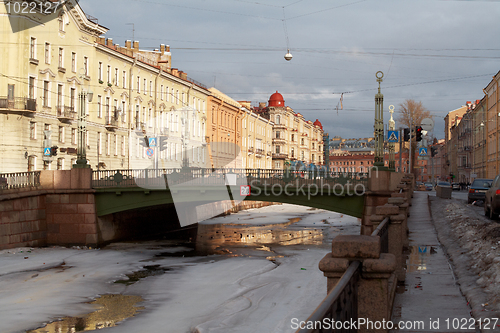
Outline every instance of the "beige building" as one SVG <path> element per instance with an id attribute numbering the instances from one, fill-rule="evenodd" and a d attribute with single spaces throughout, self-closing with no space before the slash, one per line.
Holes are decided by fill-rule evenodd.
<path id="1" fill-rule="evenodd" d="M 271 121 L 251 111 L 249 102 L 240 102 L 243 106 L 244 115 L 242 121 L 242 144 L 241 149 L 243 153 L 243 164 L 245 168 L 268 169 L 273 169 L 273 165 L 272 136 L 274 123 Z"/>
<path id="2" fill-rule="evenodd" d="M 486 119 L 485 123 L 486 129 L 486 158 L 487 178 L 493 178 L 500 173 L 499 169 L 500 165 L 499 163 L 500 159 L 499 153 L 500 149 L 499 136 L 500 138 L 500 109 L 498 99 L 499 101 L 499 90 L 500 70 L 492 79 L 483 91 L 486 95 L 486 99 L 485 103 L 486 107 Z"/>
<path id="3" fill-rule="evenodd" d="M 289 165 L 293 165 L 299 161 L 306 165 L 314 164 L 319 165 L 323 165 L 323 131 L 321 123 L 317 119 L 314 123 L 310 120 L 306 120 L 302 114 L 294 112 L 292 108 L 286 106 L 283 97 L 280 93 L 276 92 L 270 96 L 267 107 L 264 103 L 260 103 L 259 107 L 254 111 L 274 123 L 272 135 L 272 169 L 282 169 Z"/>
<path id="4" fill-rule="evenodd" d="M 69 169 L 75 163 L 78 137 L 77 116 L 83 102 L 87 123 L 85 142 L 87 158 L 92 168 L 119 169 L 123 168 L 166 167 L 178 167 L 185 161 L 195 166 L 204 165 L 207 98 L 210 94 L 206 87 L 187 77 L 186 73 L 171 67 L 171 55 L 168 46 L 162 45 L 156 51 L 139 50 L 139 42 L 126 41 L 124 47 L 114 44 L 112 40 L 101 38 L 107 31 L 96 19 L 86 15 L 78 5 L 70 6 L 66 4 L 59 8 L 56 17 L 39 25 L 32 25 L 33 20 L 48 20 L 44 18 L 16 15 L 14 20 L 6 15 L 7 9 L 3 1 L 0 5 L 0 39 L 5 46 L 0 51 L 0 69 L 4 76 L 0 77 L 0 120 L 4 129 L 0 137 L 0 172 L 7 172 L 46 169 Z M 45 156 L 46 148 L 58 146 L 57 156 Z M 79 96 L 81 92 L 92 92 L 92 101 L 85 100 Z M 146 139 L 153 139 L 151 150 L 145 145 Z M 11 20 L 19 31 L 13 34 Z"/>
<path id="5" fill-rule="evenodd" d="M 206 142 L 208 143 L 208 151 L 210 155 L 210 163 L 209 167 L 223 167 L 240 168 L 244 167 L 243 159 L 246 154 L 242 149 L 242 122 L 246 113 L 241 109 L 241 104 L 213 87 L 209 89 L 211 94 L 208 98 L 208 105 Z"/>

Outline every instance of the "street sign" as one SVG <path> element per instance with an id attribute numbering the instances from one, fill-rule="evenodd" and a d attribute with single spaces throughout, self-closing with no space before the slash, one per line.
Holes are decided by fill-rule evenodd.
<path id="1" fill-rule="evenodd" d="M 434 121 L 430 118 L 424 118 L 421 122 L 421 126 L 423 130 L 428 131 L 432 131 L 432 130 L 434 127 Z"/>
<path id="2" fill-rule="evenodd" d="M 149 157 L 152 157 L 154 154 L 154 150 L 152 148 L 148 148 L 146 151 L 146 155 Z"/>
<path id="3" fill-rule="evenodd" d="M 419 150 L 419 155 L 422 156 L 426 156 L 427 154 L 427 148 L 425 147 L 420 147 Z"/>
<path id="4" fill-rule="evenodd" d="M 387 132 L 387 142 L 391 143 L 395 143 L 399 142 L 399 131 L 390 130 L 388 131 Z"/>
<path id="5" fill-rule="evenodd" d="M 150 137 L 149 139 L 148 137 L 149 143 L 149 147 L 156 147 L 157 145 L 157 138 L 155 137 Z"/>
<path id="6" fill-rule="evenodd" d="M 46 147 L 45 146 L 43 155 L 46 156 L 51 156 L 51 149 L 50 147 Z"/>

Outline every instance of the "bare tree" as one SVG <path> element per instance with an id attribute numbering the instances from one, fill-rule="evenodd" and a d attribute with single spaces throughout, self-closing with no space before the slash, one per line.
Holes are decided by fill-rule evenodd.
<path id="1" fill-rule="evenodd" d="M 406 99 L 403 103 L 399 104 L 398 114 L 395 120 L 402 125 L 410 128 L 410 120 L 413 127 L 420 125 L 422 120 L 426 118 L 431 118 L 430 111 L 423 106 L 421 101 L 417 102 L 417 101 L 410 99 Z"/>
<path id="2" fill-rule="evenodd" d="M 396 121 L 401 125 L 412 129 L 420 125 L 422 120 L 426 118 L 431 118 L 430 111 L 425 108 L 420 101 L 418 102 L 411 99 L 406 99 L 403 103 L 399 104 L 398 114 L 396 117 Z M 414 174 L 416 181 L 420 173 L 420 169 L 416 168 L 415 159 L 417 143 L 413 141 L 412 144 L 412 153 L 411 160 L 412 170 L 410 172 Z"/>

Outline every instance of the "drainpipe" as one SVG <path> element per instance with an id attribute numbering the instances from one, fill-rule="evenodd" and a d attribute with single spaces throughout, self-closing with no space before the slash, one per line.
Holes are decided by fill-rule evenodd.
<path id="1" fill-rule="evenodd" d="M 129 145 L 128 154 L 128 162 L 127 167 L 129 171 L 130 169 L 131 150 L 132 144 L 131 139 L 132 113 L 133 115 L 132 104 L 132 77 L 133 69 L 136 65 L 137 61 L 135 57 L 129 72 L 129 99 L 128 108 L 129 112 L 128 123 L 128 141 Z"/>
<path id="2" fill-rule="evenodd" d="M 159 144 L 160 144 L 157 131 L 159 123 L 157 113 L 158 113 L 157 108 L 158 83 L 158 78 L 161 76 L 162 72 L 161 66 L 155 79 L 154 103 L 154 116 L 155 120 L 154 129 L 154 136 L 157 140 L 157 144 L 155 148 L 155 160 L 154 158 L 155 165 L 155 169 L 158 169 L 158 161 L 160 150 Z"/>

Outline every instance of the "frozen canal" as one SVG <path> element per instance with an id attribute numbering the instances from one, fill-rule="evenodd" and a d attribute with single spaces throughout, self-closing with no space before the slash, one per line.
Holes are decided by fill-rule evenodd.
<path id="1" fill-rule="evenodd" d="M 359 219 L 327 211 L 292 205 L 280 205 L 244 211 L 200 223 L 196 245 L 164 240 L 134 243 L 114 243 L 102 249 L 52 248 L 25 248 L 0 251 L 0 332 L 61 333 L 103 329 L 110 332 L 178 333 L 211 332 L 293 332 L 291 325 L 292 318 L 306 319 L 326 295 L 326 279 L 318 268 L 318 262 L 330 250 L 331 238 L 340 233 L 359 234 Z"/>

